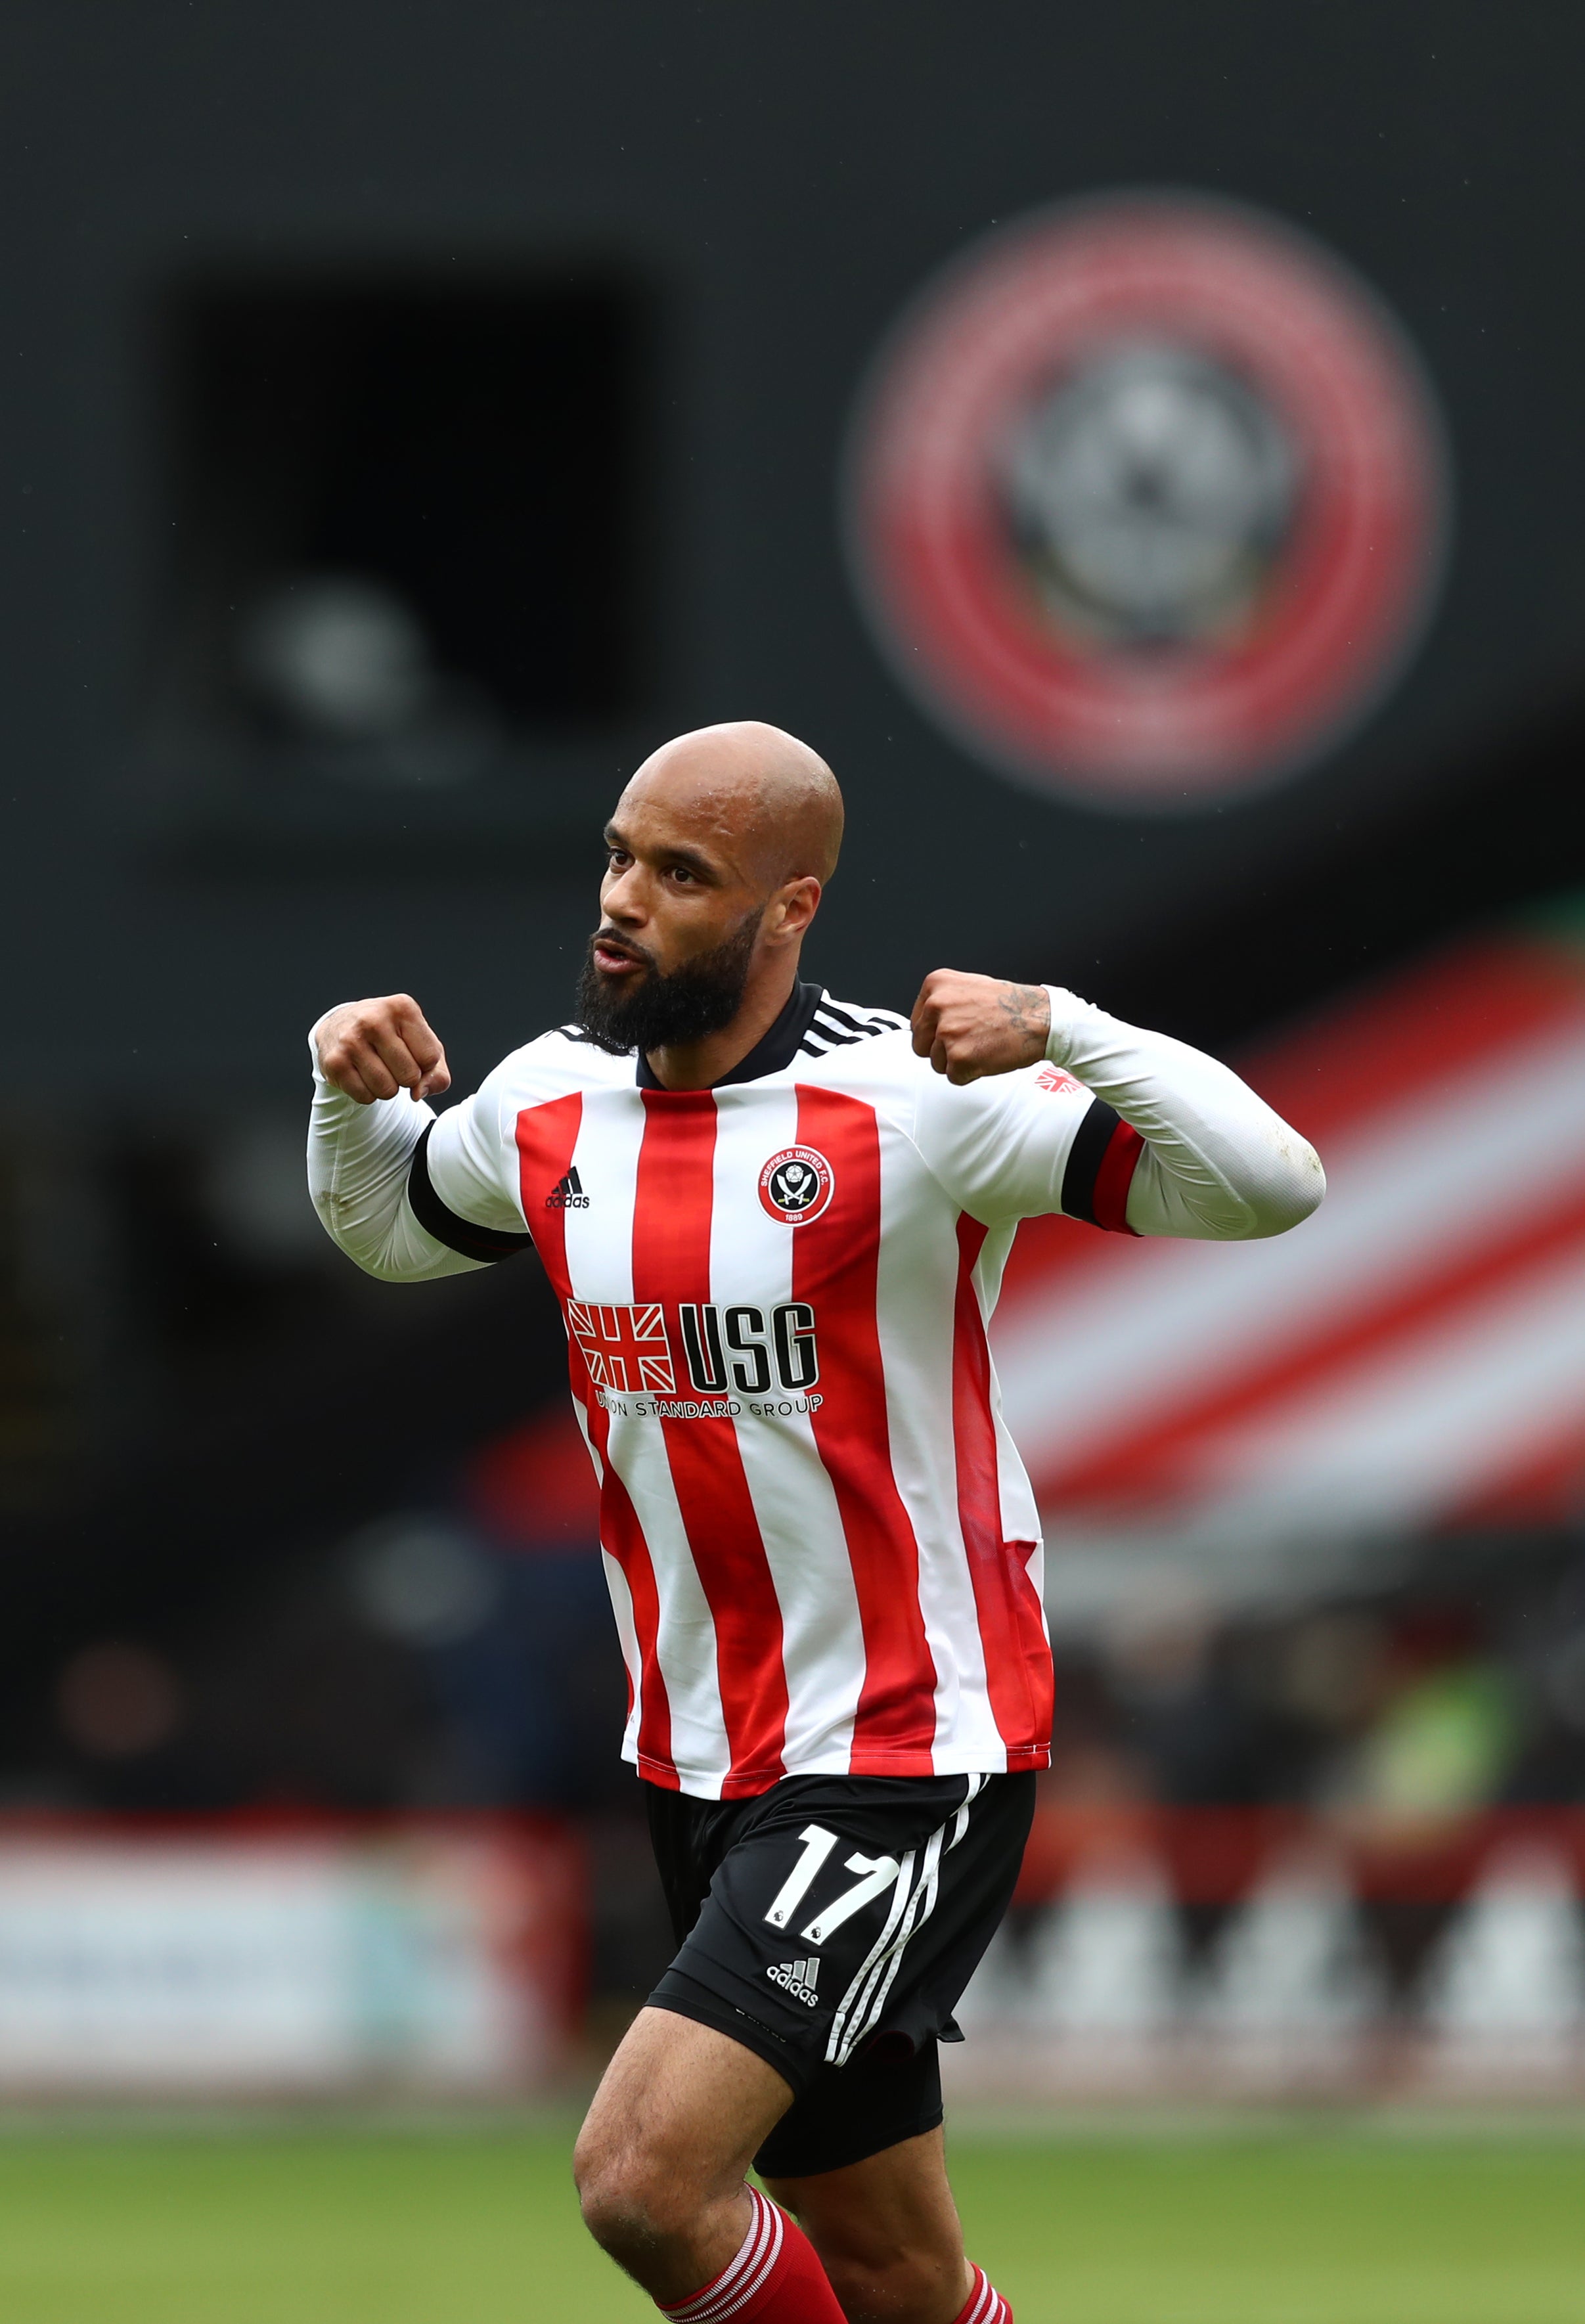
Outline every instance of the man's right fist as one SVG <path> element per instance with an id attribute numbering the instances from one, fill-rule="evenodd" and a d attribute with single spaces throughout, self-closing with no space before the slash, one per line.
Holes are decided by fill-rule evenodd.
<path id="1" fill-rule="evenodd" d="M 418 1100 L 445 1092 L 451 1084 L 443 1047 L 411 996 L 398 994 L 336 1006 L 317 1022 L 311 1035 L 324 1075 L 334 1086 L 361 1104 L 393 1097 L 403 1087 Z"/>

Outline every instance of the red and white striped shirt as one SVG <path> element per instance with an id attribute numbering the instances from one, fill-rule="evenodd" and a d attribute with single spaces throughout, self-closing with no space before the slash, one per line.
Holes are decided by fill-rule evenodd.
<path id="1" fill-rule="evenodd" d="M 632 1697 L 624 1750 L 650 1781 L 706 1798 L 753 1795 L 790 1773 L 919 1776 L 1040 1767 L 1048 1759 L 1053 1671 L 1043 1612 L 1039 1521 L 1020 1459 L 1003 1425 L 986 1329 L 1018 1219 L 1061 1209 L 1118 1231 L 1249 1234 L 1291 1223 L 1320 1197 L 1313 1157 L 1302 1196 L 1273 1175 L 1274 1154 L 1302 1169 L 1309 1150 L 1223 1068 L 1163 1041 L 1128 1121 L 1065 1066 L 1052 1063 L 954 1088 L 914 1054 L 905 1019 L 800 987 L 760 1048 L 711 1091 L 675 1093 L 656 1085 L 642 1058 L 611 1056 L 567 1028 L 515 1051 L 467 1101 L 435 1119 L 403 1097 L 362 1110 L 320 1084 L 310 1176 L 326 1224 L 374 1273 L 418 1277 L 492 1260 L 531 1236 L 564 1307 L 573 1395 L 602 1489 L 602 1546 Z M 1150 1142 L 1164 1055 L 1175 1050 L 1213 1083 L 1209 1127 L 1228 1143 L 1229 1084 L 1234 1152 L 1244 1130 L 1246 1185 L 1215 1155 L 1196 1187 L 1206 1104 Z M 1088 1010 L 1089 1052 L 1127 1028 Z"/>

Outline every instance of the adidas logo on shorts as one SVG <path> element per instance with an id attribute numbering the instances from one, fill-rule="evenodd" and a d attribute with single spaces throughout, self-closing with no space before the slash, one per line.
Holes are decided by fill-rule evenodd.
<path id="1" fill-rule="evenodd" d="M 816 1984 L 820 1964 L 816 1957 L 770 1967 L 767 1970 L 768 1977 L 791 1997 L 810 2007 L 817 2006 Z"/>

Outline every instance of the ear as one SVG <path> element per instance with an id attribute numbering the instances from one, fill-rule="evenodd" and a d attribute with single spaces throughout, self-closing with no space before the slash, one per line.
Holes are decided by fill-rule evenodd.
<path id="1" fill-rule="evenodd" d="M 815 917 L 822 894 L 821 882 L 811 874 L 784 884 L 772 899 L 766 916 L 766 932 L 784 942 L 801 937 Z"/>

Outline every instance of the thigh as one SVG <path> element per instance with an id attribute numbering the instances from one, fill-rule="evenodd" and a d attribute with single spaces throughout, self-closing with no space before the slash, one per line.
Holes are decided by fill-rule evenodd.
<path id="1" fill-rule="evenodd" d="M 641 2162 L 646 2174 L 660 2171 L 686 2202 L 707 2199 L 714 2190 L 740 2186 L 753 2155 L 792 2100 L 788 2083 L 751 2050 L 709 2027 L 660 2009 L 641 2010 L 612 2060 L 591 2105 L 578 2144 L 580 2172 L 596 2172 Z"/>

